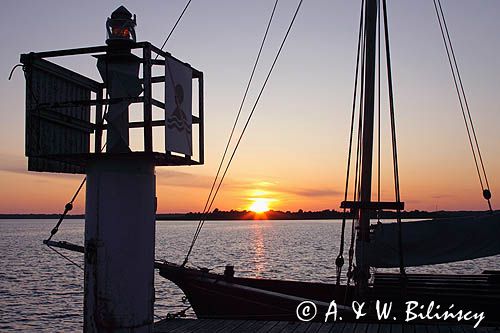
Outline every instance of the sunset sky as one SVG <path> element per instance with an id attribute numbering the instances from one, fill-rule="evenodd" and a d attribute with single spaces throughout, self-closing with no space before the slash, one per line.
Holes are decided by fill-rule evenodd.
<path id="1" fill-rule="evenodd" d="M 343 196 L 355 62 L 360 1 L 305 0 L 284 49 L 214 206 L 222 210 L 247 209 L 258 198 L 265 199 L 270 208 L 278 210 L 309 210 L 338 209 Z M 478 181 L 432 1 L 388 0 L 402 197 L 407 210 L 483 210 L 487 208 Z M 0 213 L 60 213 L 84 176 L 27 172 L 24 144 L 25 91 L 22 71 L 17 70 L 11 81 L 7 80 L 10 70 L 18 62 L 20 53 L 101 45 L 105 43 L 105 20 L 121 3 L 138 16 L 138 41 L 147 40 L 160 47 L 185 4 L 185 0 L 153 1 L 41 1 L 3 0 L 0 15 L 0 78 Z M 158 213 L 185 212 L 202 210 L 239 105 L 273 5 L 274 0 L 193 0 L 183 19 L 164 49 L 205 73 L 205 165 L 188 167 L 160 167 L 156 169 L 157 179 Z M 500 0 L 444 0 L 442 1 L 491 186 L 493 208 L 500 206 L 500 33 Z M 278 5 L 275 18 L 243 114 L 244 119 L 249 112 L 292 16 L 298 0 L 281 0 Z M 393 200 L 392 170 L 390 156 L 388 118 L 384 110 L 382 162 L 382 200 Z M 77 57 L 63 64 L 95 78 L 99 78 L 94 59 Z M 83 192 L 75 206 L 75 214 L 84 212 Z"/>

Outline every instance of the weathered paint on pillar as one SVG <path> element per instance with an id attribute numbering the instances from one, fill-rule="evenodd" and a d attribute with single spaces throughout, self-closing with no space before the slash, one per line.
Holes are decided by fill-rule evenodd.
<path id="1" fill-rule="evenodd" d="M 88 165 L 86 195 L 85 238 L 85 271 L 84 332 L 151 332 L 153 320 L 154 288 L 155 193 L 155 185 L 154 164 L 152 160 L 121 160 L 116 158 L 111 160 L 97 160 Z"/>

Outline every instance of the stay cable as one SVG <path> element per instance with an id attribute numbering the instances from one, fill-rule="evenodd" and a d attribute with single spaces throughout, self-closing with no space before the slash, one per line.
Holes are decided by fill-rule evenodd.
<path id="1" fill-rule="evenodd" d="M 229 168 L 234 158 L 236 152 L 247 129 L 251 119 L 255 111 L 259 101 L 273 71 L 285 44 L 302 4 L 304 0 L 300 0 L 298 4 L 292 19 L 289 25 L 285 35 L 277 52 L 272 64 L 256 99 L 249 115 L 234 148 L 227 165 L 219 182 L 216 188 L 207 210 L 209 212 L 216 197 L 218 193 Z M 206 216 L 200 222 L 200 226 L 194 236 L 192 244 L 189 249 L 183 264 L 184 265 L 187 263 L 189 256 L 203 226 L 205 221 Z"/>

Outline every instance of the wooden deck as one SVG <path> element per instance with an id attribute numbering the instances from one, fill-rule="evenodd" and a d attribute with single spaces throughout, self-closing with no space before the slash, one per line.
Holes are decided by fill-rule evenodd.
<path id="1" fill-rule="evenodd" d="M 268 321 L 246 320 L 193 319 L 166 319 L 155 323 L 154 333 L 165 333 L 169 332 L 182 333 L 192 332 L 223 333 L 233 332 L 244 333 L 270 332 L 319 333 L 456 333 L 500 333 L 500 327 L 479 327 L 475 330 L 472 326 L 462 325 L 451 325 L 431 324 L 427 325 L 419 324 L 389 324 L 367 323 L 340 323 L 300 322 Z"/>

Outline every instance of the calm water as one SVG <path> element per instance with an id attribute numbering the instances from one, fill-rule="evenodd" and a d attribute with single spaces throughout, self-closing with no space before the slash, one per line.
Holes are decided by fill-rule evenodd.
<path id="1" fill-rule="evenodd" d="M 56 221 L 52 220 L 0 220 L 0 332 L 18 331 L 57 332 L 81 331 L 83 302 L 83 272 L 43 245 L 42 240 L 48 236 Z M 234 264 L 237 275 L 329 282 L 334 278 L 334 261 L 338 251 L 341 222 L 337 221 L 207 221 L 191 257 L 191 264 L 212 268 L 216 272 L 222 272 L 224 264 Z M 156 258 L 181 263 L 188 247 L 197 222 L 193 221 L 158 221 L 156 228 Z M 156 299 L 155 316 L 164 317 L 170 312 L 174 313 L 187 306 L 181 302 L 183 294 L 175 285 L 155 274 Z M 465 273 L 478 273 L 486 269 L 500 269 L 500 256 L 469 261 L 409 269 L 408 272 Z M 66 220 L 55 239 L 83 244 L 84 223 L 80 220 Z M 78 263 L 83 265 L 83 254 L 63 252 Z"/>

